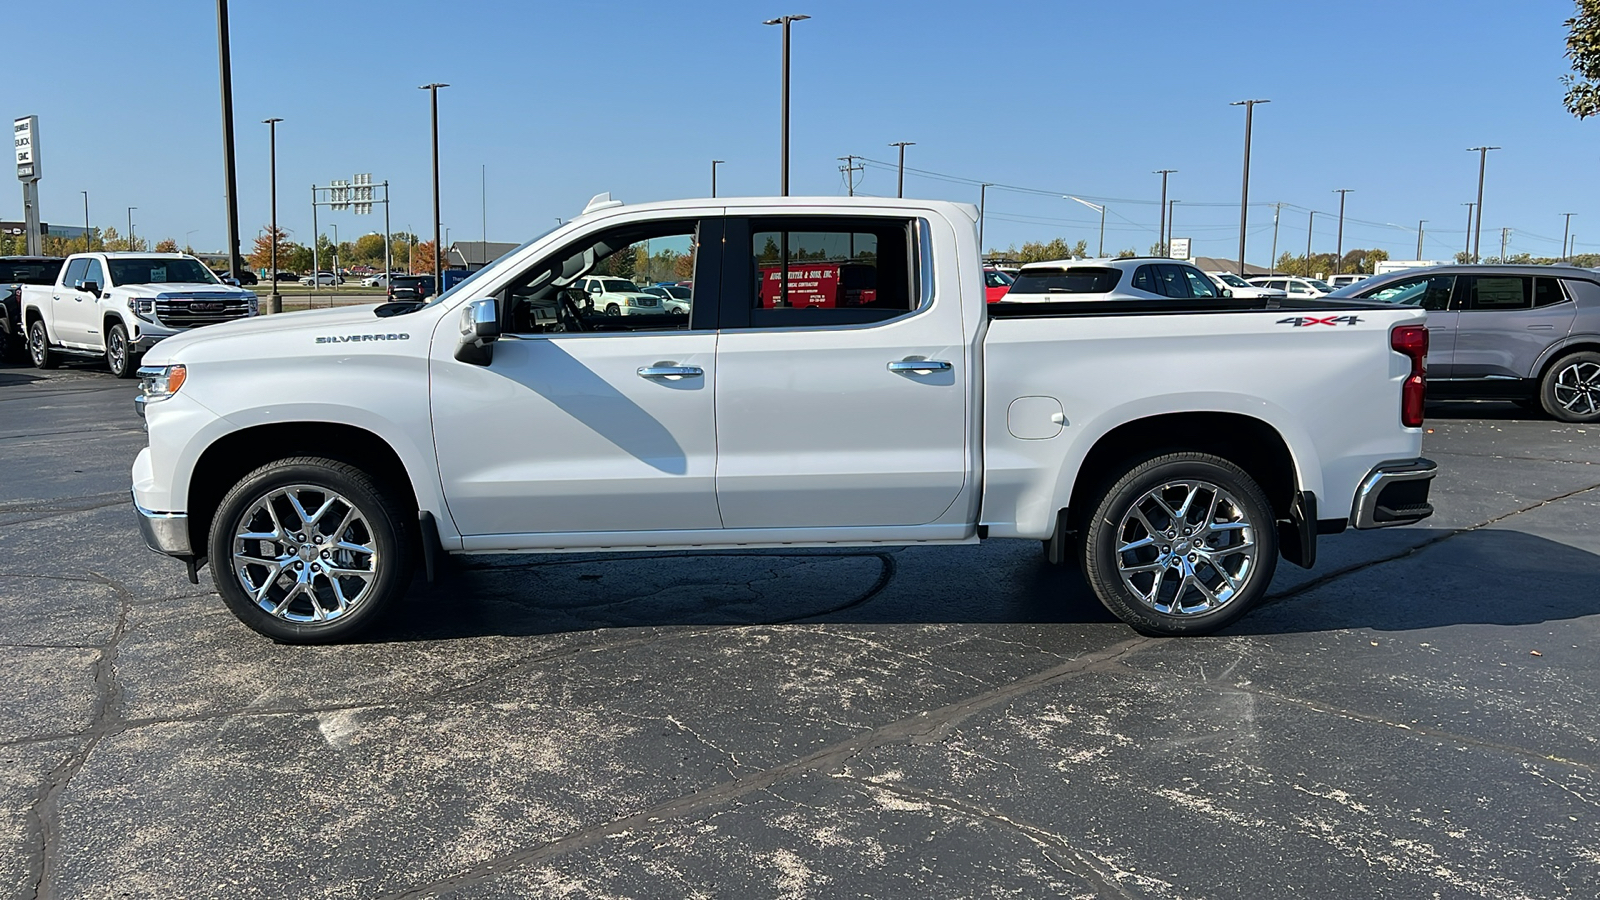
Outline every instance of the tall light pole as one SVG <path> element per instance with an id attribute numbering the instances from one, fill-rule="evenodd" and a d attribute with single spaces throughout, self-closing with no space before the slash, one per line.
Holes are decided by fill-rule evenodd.
<path id="1" fill-rule="evenodd" d="M 1153 174 L 1159 174 L 1162 178 L 1161 200 L 1159 208 L 1160 219 L 1158 226 L 1158 252 L 1162 255 L 1166 254 L 1165 242 L 1166 224 L 1168 176 L 1178 170 L 1164 169 L 1154 171 Z"/>
<path id="2" fill-rule="evenodd" d="M 432 120 L 433 180 L 433 204 L 434 258 L 433 271 L 435 292 L 442 292 L 442 258 L 439 173 L 437 90 L 450 86 L 445 83 L 432 83 L 418 87 L 430 92 Z"/>
<path id="3" fill-rule="evenodd" d="M 1567 242 L 1570 232 L 1570 219 L 1576 213 L 1568 212 L 1563 214 L 1565 218 L 1563 237 L 1563 251 L 1562 262 L 1565 263 L 1569 262 L 1570 256 L 1568 249 Z"/>
<path id="4" fill-rule="evenodd" d="M 1271 253 L 1269 260 L 1269 274 L 1275 273 L 1277 257 L 1276 250 L 1278 244 L 1279 226 L 1281 215 L 1282 202 L 1274 204 L 1274 224 L 1273 239 Z"/>
<path id="5" fill-rule="evenodd" d="M 1419 220 L 1418 229 L 1417 249 L 1415 259 L 1419 260 L 1423 260 L 1423 251 L 1424 225 L 1427 220 Z"/>
<path id="6" fill-rule="evenodd" d="M 717 166 L 726 162 L 718 159 L 711 160 L 711 198 L 717 198 Z"/>
<path id="7" fill-rule="evenodd" d="M 1253 113 L 1254 104 L 1272 102 L 1264 99 L 1253 99 L 1230 103 L 1231 106 L 1244 106 L 1246 111 L 1245 136 L 1239 238 L 1238 273 L 1241 278 L 1245 276 L 1245 258 L 1249 176 Z"/>
<path id="8" fill-rule="evenodd" d="M 1070 199 L 1099 212 L 1100 216 L 1100 224 L 1098 254 L 1098 258 L 1104 258 L 1104 235 L 1106 206 L 1089 202 L 1076 197 L 1068 196 L 1065 199 Z"/>
<path id="9" fill-rule="evenodd" d="M 1479 262 L 1479 253 L 1481 242 L 1481 231 L 1484 179 L 1487 152 L 1502 148 L 1491 146 L 1479 146 L 1481 147 L 1468 148 L 1469 152 L 1480 152 L 1480 166 L 1476 207 L 1476 220 L 1473 228 L 1474 234 L 1472 244 L 1472 261 L 1475 263 Z"/>
<path id="10" fill-rule="evenodd" d="M 1467 218 L 1466 239 L 1464 253 L 1470 259 L 1472 246 L 1473 226 L 1473 213 L 1477 203 L 1463 203 L 1468 209 Z"/>
<path id="11" fill-rule="evenodd" d="M 86 191 L 79 192 L 83 195 L 84 205 L 85 224 L 84 228 L 85 252 L 91 251 L 90 240 L 90 222 L 88 192 Z"/>
<path id="12" fill-rule="evenodd" d="M 1168 201 L 1166 221 L 1167 233 L 1166 239 L 1167 255 L 1170 256 L 1172 239 L 1174 231 L 1174 220 L 1175 204 L 1182 201 L 1177 199 L 1173 199 Z"/>
<path id="13" fill-rule="evenodd" d="M 131 213 L 138 207 L 127 207 L 128 229 L 127 242 L 129 251 L 135 251 L 133 225 Z"/>
<path id="14" fill-rule="evenodd" d="M 789 196 L 789 145 L 790 89 L 791 27 L 793 22 L 808 19 L 809 15 L 786 15 L 779 18 L 763 21 L 764 25 L 781 25 L 783 30 L 781 107 L 780 164 L 780 184 L 781 196 Z"/>
<path id="15" fill-rule="evenodd" d="M 1308 219 L 1308 231 L 1305 257 L 1304 257 L 1306 269 L 1304 276 L 1308 278 L 1312 277 L 1312 261 L 1311 257 L 1312 241 L 1314 229 L 1314 221 L 1317 211 L 1311 210 Z"/>
<path id="16" fill-rule="evenodd" d="M 1334 260 L 1334 274 L 1340 274 L 1342 267 L 1342 232 L 1346 195 L 1353 189 L 1336 189 L 1332 192 L 1340 193 L 1340 206 L 1335 259 Z"/>
<path id="17" fill-rule="evenodd" d="M 915 142 L 903 141 L 890 143 L 889 146 L 895 147 L 899 148 L 898 181 L 897 198 L 904 198 L 905 151 L 906 146 L 915 145 Z"/>
<path id="18" fill-rule="evenodd" d="M 230 277 L 237 282 L 240 268 L 238 211 L 233 123 L 233 105 L 227 0 L 217 0 L 219 59 L 225 176 L 225 200 L 227 208 L 227 248 Z"/>
<path id="19" fill-rule="evenodd" d="M 269 157 L 271 220 L 269 236 L 270 242 L 270 267 L 271 291 L 269 295 L 269 312 L 274 314 L 282 312 L 282 298 L 278 288 L 278 230 L 276 214 L 276 175 L 275 152 L 275 125 L 283 119 L 274 117 L 262 121 L 269 126 Z"/>
<path id="20" fill-rule="evenodd" d="M 980 264 L 982 261 L 982 256 L 984 252 L 984 232 L 986 205 L 986 189 L 992 183 L 984 183 L 980 185 L 980 201 L 979 238 Z"/>

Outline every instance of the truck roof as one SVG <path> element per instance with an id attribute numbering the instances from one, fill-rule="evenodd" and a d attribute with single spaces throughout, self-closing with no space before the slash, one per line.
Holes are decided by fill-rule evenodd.
<path id="1" fill-rule="evenodd" d="M 648 211 L 714 207 L 737 209 L 764 207 L 794 207 L 797 211 L 810 207 L 861 207 L 865 209 L 940 209 L 960 213 L 976 223 L 979 209 L 973 204 L 948 201 L 891 198 L 822 196 L 808 197 L 729 197 L 719 196 L 715 198 L 694 198 L 603 206 L 594 209 L 594 213 L 608 213 L 615 210 Z"/>

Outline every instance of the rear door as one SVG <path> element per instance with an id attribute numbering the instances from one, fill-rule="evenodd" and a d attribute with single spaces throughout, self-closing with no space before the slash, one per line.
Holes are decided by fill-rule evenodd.
<path id="1" fill-rule="evenodd" d="M 1460 276 L 1456 283 L 1454 307 L 1459 314 L 1452 372 L 1455 378 L 1492 379 L 1523 379 L 1531 376 L 1536 361 L 1547 347 L 1569 335 L 1576 313 L 1576 305 L 1565 293 L 1559 279 L 1546 276 L 1481 274 Z"/>
<path id="2" fill-rule="evenodd" d="M 777 215 L 729 220 L 716 374 L 717 500 L 726 528 L 901 527 L 908 534 L 941 518 L 962 493 L 967 474 L 967 366 L 959 289 L 935 298 L 930 259 L 916 250 L 929 244 L 928 225 L 915 218 Z M 858 285 L 838 291 L 830 308 L 812 303 L 843 264 L 860 272 Z"/>

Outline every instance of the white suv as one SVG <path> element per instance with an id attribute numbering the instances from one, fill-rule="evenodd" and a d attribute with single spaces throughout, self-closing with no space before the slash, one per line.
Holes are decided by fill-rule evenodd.
<path id="1" fill-rule="evenodd" d="M 609 315 L 637 315 L 660 314 L 666 312 L 659 297 L 644 292 L 628 279 L 616 276 L 589 275 L 580 279 L 576 286 L 581 289 L 586 297 L 586 303 L 594 312 Z"/>
<path id="2" fill-rule="evenodd" d="M 1256 299 L 1260 298 L 1281 299 L 1287 296 L 1285 291 L 1257 286 L 1232 273 L 1223 271 L 1208 271 L 1207 274 L 1218 287 L 1231 290 L 1234 296 L 1243 299 Z"/>
<path id="3" fill-rule="evenodd" d="M 1003 303 L 1099 300 L 1150 300 L 1206 298 L 1223 299 L 1233 297 L 1231 290 L 1219 287 L 1199 269 L 1185 262 L 1168 258 L 1130 257 L 1039 262 L 1023 265 L 1006 295 L 998 301 Z"/>
<path id="4" fill-rule="evenodd" d="M 1325 282 L 1317 279 L 1283 276 L 1258 276 L 1248 279 L 1252 285 L 1285 292 L 1288 297 L 1305 299 L 1323 297 L 1335 288 Z"/>

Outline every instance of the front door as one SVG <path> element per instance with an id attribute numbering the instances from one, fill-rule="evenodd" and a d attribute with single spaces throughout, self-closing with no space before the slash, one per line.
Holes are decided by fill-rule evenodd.
<path id="1" fill-rule="evenodd" d="M 620 542 L 640 542 L 639 532 L 718 529 L 721 525 L 715 497 L 715 433 L 716 334 L 708 325 L 715 312 L 717 281 L 714 275 L 695 277 L 700 219 L 616 227 L 576 239 L 496 290 L 504 330 L 487 367 L 454 360 L 456 316 L 446 316 L 436 333 L 431 363 L 433 424 L 440 473 L 450 514 L 462 535 L 531 535 L 586 532 L 629 532 Z M 693 278 L 690 314 L 608 316 L 584 309 L 574 298 L 587 272 L 644 283 Z M 544 545 L 535 539 L 505 542 L 507 548 Z"/>
<path id="2" fill-rule="evenodd" d="M 54 340 L 62 345 L 80 348 L 89 346 L 89 333 L 90 323 L 98 307 L 96 296 L 78 287 L 88 281 L 91 262 L 96 272 L 101 268 L 98 261 L 84 257 L 71 261 L 62 279 L 60 288 L 52 291 L 52 328 Z M 104 288 L 102 275 L 100 286 Z"/>
<path id="3" fill-rule="evenodd" d="M 1451 308 L 1452 289 L 1457 276 L 1445 274 L 1423 274 L 1389 283 L 1358 293 L 1358 299 L 1383 302 L 1427 310 L 1427 328 L 1429 336 L 1429 347 L 1426 362 L 1428 378 L 1451 378 L 1459 314 Z"/>
<path id="4" fill-rule="evenodd" d="M 960 495 L 966 479 L 967 365 L 957 276 L 943 273 L 950 290 L 935 298 L 930 260 L 916 260 L 920 220 L 785 217 L 729 220 L 722 328 L 717 354 L 718 499 L 725 527 L 742 529 L 871 526 L 917 526 L 937 521 Z"/>

